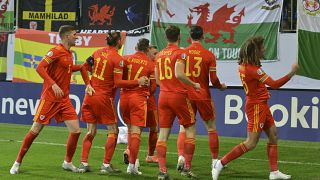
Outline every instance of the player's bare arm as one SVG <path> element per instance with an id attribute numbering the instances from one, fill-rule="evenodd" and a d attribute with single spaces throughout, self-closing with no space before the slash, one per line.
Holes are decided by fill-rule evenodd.
<path id="1" fill-rule="evenodd" d="M 199 83 L 196 83 L 190 80 L 186 75 L 184 71 L 185 67 L 185 63 L 181 60 L 178 60 L 175 65 L 175 74 L 176 78 L 183 82 L 184 83 L 188 85 L 193 87 L 198 90 L 201 88 Z"/>

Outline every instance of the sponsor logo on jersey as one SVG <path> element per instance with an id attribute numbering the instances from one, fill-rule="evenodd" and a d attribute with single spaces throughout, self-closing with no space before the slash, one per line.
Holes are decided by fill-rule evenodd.
<path id="1" fill-rule="evenodd" d="M 40 115 L 40 119 L 42 122 L 45 118 L 45 115 Z"/>

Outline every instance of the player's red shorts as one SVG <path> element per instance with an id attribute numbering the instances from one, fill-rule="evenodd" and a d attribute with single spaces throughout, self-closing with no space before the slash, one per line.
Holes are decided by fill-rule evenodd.
<path id="1" fill-rule="evenodd" d="M 198 110 L 201 117 L 204 121 L 207 121 L 213 119 L 215 120 L 216 118 L 216 116 L 214 104 L 212 100 L 191 100 L 192 102 L 193 108 L 195 112 L 195 114 Z"/>
<path id="2" fill-rule="evenodd" d="M 194 112 L 192 108 L 192 104 L 188 98 L 187 95 L 179 93 L 169 92 L 160 91 L 159 99 L 158 104 L 159 118 L 159 122 L 160 128 L 171 128 L 176 116 L 177 116 L 179 120 L 179 124 L 188 127 L 194 124 L 195 122 L 195 116 Z"/>
<path id="3" fill-rule="evenodd" d="M 147 101 L 147 110 L 148 108 L 147 115 L 147 120 L 146 127 L 157 127 L 158 125 L 158 114 L 156 106 L 156 101 L 154 96 L 150 96 L 148 100 Z"/>
<path id="4" fill-rule="evenodd" d="M 246 103 L 245 110 L 247 115 L 248 121 L 248 132 L 261 132 L 262 130 L 266 130 L 273 126 L 274 124 L 274 120 L 271 113 L 267 102 L 264 102 L 260 103 Z"/>
<path id="5" fill-rule="evenodd" d="M 128 124 L 141 127 L 146 127 L 147 115 L 147 97 L 142 95 L 138 93 L 126 92 L 121 92 L 120 95 L 120 107 L 124 121 L 127 125 Z"/>
<path id="6" fill-rule="evenodd" d="M 63 122 L 67 120 L 77 120 L 78 118 L 70 99 L 69 98 L 59 102 L 52 102 L 47 100 L 41 99 L 35 115 L 33 121 L 42 124 L 49 124 L 51 119 L 54 117 L 57 123 Z"/>
<path id="7" fill-rule="evenodd" d="M 81 121 L 88 122 L 86 123 L 106 124 L 113 124 L 117 123 L 117 119 L 115 107 L 114 102 L 114 98 L 109 96 L 101 96 L 103 95 L 98 96 L 92 95 L 94 96 L 90 96 L 86 94 L 82 105 L 81 114 Z"/>

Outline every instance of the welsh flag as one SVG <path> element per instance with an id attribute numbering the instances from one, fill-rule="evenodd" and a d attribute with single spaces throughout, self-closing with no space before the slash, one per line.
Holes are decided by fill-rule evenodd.
<path id="1" fill-rule="evenodd" d="M 189 32 L 191 25 L 198 25 L 202 27 L 205 33 L 203 43 L 207 49 L 214 53 L 218 60 L 228 61 L 229 60 L 233 61 L 238 59 L 241 45 L 249 37 L 259 35 L 265 37 L 266 60 L 278 60 L 278 36 L 279 24 L 283 0 L 217 0 L 213 1 L 201 0 L 192 1 L 186 0 L 152 0 L 152 43 L 161 49 L 166 47 L 165 28 L 171 25 L 175 25 L 179 27 L 181 31 L 181 47 L 187 47 L 190 43 Z"/>
<path id="2" fill-rule="evenodd" d="M 299 75 L 304 76 L 315 79 L 320 79 L 320 58 L 319 54 L 320 38 L 320 4 L 319 0 L 298 0 L 297 4 L 298 10 L 298 61 L 300 68 L 298 72 Z"/>

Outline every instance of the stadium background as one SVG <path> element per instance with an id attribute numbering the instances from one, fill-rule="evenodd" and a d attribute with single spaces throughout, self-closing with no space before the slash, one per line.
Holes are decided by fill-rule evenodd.
<path id="1" fill-rule="evenodd" d="M 95 33 L 104 33 L 111 30 L 117 30 L 126 31 L 126 38 L 124 46 L 120 53 L 125 54 L 133 53 L 135 44 L 139 38 L 152 38 L 152 29 L 156 22 L 152 20 L 155 11 L 156 0 L 127 0 L 123 1 L 83 0 L 1 0 L 0 5 L 0 17 L 4 16 L 0 24 L 0 127 L 0 163 L 5 162 L 10 164 L 0 165 L 0 174 L 7 174 L 11 162 L 14 158 L 20 141 L 29 128 L 19 124 L 31 124 L 34 113 L 39 101 L 42 85 L 34 70 L 37 64 L 48 49 L 57 43 L 58 39 L 55 32 L 61 24 L 73 24 L 78 26 L 81 38 L 78 42 L 79 53 L 75 53 L 75 63 L 79 63 L 96 48 L 102 47 L 104 42 L 92 43 L 95 38 L 100 39 L 103 35 Z M 278 127 L 280 140 L 279 145 L 281 155 L 280 164 L 281 168 L 286 167 L 292 175 L 298 179 L 320 179 L 317 169 L 320 165 L 320 160 L 318 154 L 320 147 L 319 114 L 320 82 L 319 69 L 314 77 L 300 76 L 295 76 L 289 83 L 279 90 L 271 90 L 271 98 L 269 103 Z M 236 61 L 231 62 L 217 61 L 219 78 L 230 87 L 225 91 L 221 92 L 212 88 L 211 91 L 217 112 L 217 125 L 220 136 L 227 136 L 220 139 L 221 155 L 225 153 L 246 136 L 246 120 L 243 109 L 245 96 L 236 70 L 238 66 Z M 290 65 L 296 61 L 298 55 L 297 10 L 297 3 L 305 1 L 299 0 L 281 0 L 270 4 L 270 8 L 280 3 L 281 13 L 277 32 L 277 60 L 263 63 L 264 70 L 275 79 L 280 77 L 290 70 Z M 266 178 L 259 175 L 256 167 L 261 167 L 267 171 L 267 160 L 261 157 L 265 157 L 264 146 L 265 140 L 262 139 L 257 151 L 244 157 L 242 162 L 232 163 L 229 170 L 221 177 L 227 179 L 254 179 L 245 175 L 239 176 L 241 171 L 248 171 L 260 179 Z M 31 156 L 25 161 L 34 163 L 34 173 L 30 173 L 31 170 L 26 168 L 26 172 L 21 178 L 32 179 L 36 178 L 67 179 L 82 179 L 77 175 L 63 174 L 59 171 L 49 170 L 53 175 L 49 175 L 48 170 L 41 165 L 44 158 L 55 163 L 49 166 L 55 168 L 57 158 L 52 155 L 53 160 L 47 157 L 32 158 Z M 50 127 L 47 133 L 39 137 L 39 145 L 35 145 L 30 153 L 36 153 L 45 149 L 64 152 L 64 148 L 58 148 L 65 141 L 60 132 L 65 131 L 55 127 Z M 84 94 L 84 87 L 81 83 L 81 79 L 75 73 L 70 97 L 78 113 L 79 113 Z M 195 167 L 201 166 L 203 161 L 209 158 L 205 136 L 200 136 L 197 140 L 197 145 Z M 116 7 L 111 25 L 106 25 L 109 21 L 102 22 L 98 21 L 94 23 L 95 12 L 100 12 L 105 5 L 111 6 L 107 13 L 112 14 L 112 8 Z M 92 153 L 93 164 L 100 165 L 98 154 L 102 154 L 105 132 L 100 132 L 93 151 L 102 151 Z M 169 146 L 168 163 L 176 162 L 175 143 L 172 139 Z M 142 166 L 149 166 L 156 170 L 144 169 L 147 175 L 141 179 L 150 179 L 152 174 L 157 173 L 157 168 L 142 163 Z M 200 120 L 196 125 L 198 134 L 205 135 L 207 131 Z M 271 1 L 258 0 L 260 4 L 267 7 Z M 142 143 L 141 154 L 145 154 L 147 147 L 146 143 Z M 315 58 L 317 65 L 312 64 L 316 69 L 320 67 L 319 58 Z M 95 176 L 91 174 L 84 177 L 101 179 L 101 176 Z M 178 127 L 175 122 L 173 129 L 174 134 L 178 132 Z M 192 3 L 203 4 L 208 1 L 197 0 Z M 126 147 L 121 145 L 117 147 L 117 151 L 121 151 Z M 4 175 L 0 175 L 0 179 L 7 179 L 12 177 Z M 26 32 L 27 36 L 16 36 L 20 32 Z M 35 37 L 43 35 L 48 37 L 39 40 Z M 202 177 L 210 177 L 209 173 L 203 172 Z M 242 0 L 221 1 L 218 2 L 238 2 Z M 41 12 L 49 13 L 48 17 L 42 16 Z M 122 160 L 115 155 L 115 163 Z M 173 174 L 174 179 L 179 179 L 179 174 Z M 147 142 L 147 136 L 143 136 L 142 142 Z M 37 12 L 29 15 L 25 12 Z M 26 45 L 17 47 L 17 43 Z M 81 123 L 81 127 L 85 128 L 85 124 Z M 230 139 L 225 137 L 241 137 Z M 168 18 L 164 11 L 163 17 Z M 185 5 L 191 1 L 184 1 Z M 49 137 L 56 137 L 55 141 Z M 53 122 L 51 126 L 57 126 Z M 124 125 L 119 121 L 120 126 Z M 56 18 L 61 20 L 51 20 Z M 199 114 L 196 119 L 200 119 Z M 173 139 L 177 138 L 173 134 Z"/>

